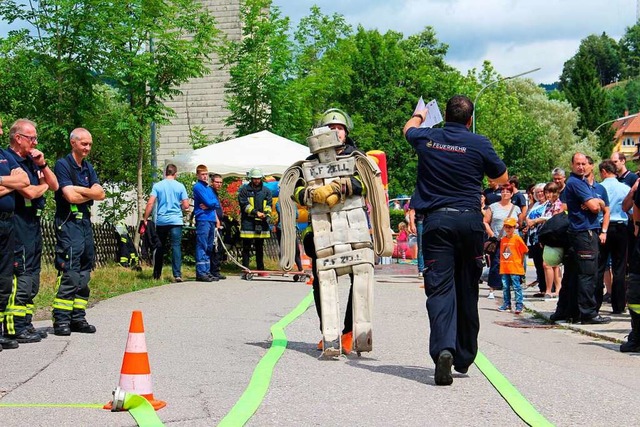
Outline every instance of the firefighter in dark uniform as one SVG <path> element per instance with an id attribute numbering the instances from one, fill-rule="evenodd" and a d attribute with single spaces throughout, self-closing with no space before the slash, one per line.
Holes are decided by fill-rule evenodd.
<path id="1" fill-rule="evenodd" d="M 220 268 L 221 270 L 222 255 L 224 251 L 223 243 L 219 238 L 222 234 L 224 212 L 221 204 L 221 200 L 219 192 L 223 184 L 223 179 L 221 175 L 213 173 L 214 174 L 210 174 L 211 186 L 216 196 L 220 202 L 218 207 L 216 209 L 216 215 L 219 221 L 218 222 L 217 235 L 215 239 L 214 246 L 210 260 L 210 274 L 216 277 L 220 280 L 226 279 L 226 276 L 221 273 Z"/>
<path id="2" fill-rule="evenodd" d="M 629 274 L 626 282 L 627 288 L 627 304 L 631 319 L 631 331 L 628 336 L 626 341 L 620 345 L 620 352 L 629 352 L 640 353 L 640 239 L 636 237 L 633 248 L 629 253 Z M 636 190 L 634 196 L 633 217 L 634 223 L 636 230 L 640 227 L 640 192 Z"/>
<path id="3" fill-rule="evenodd" d="M 12 218 L 14 214 L 15 202 L 15 195 L 14 190 L 24 188 L 29 185 L 29 180 L 27 175 L 14 160 L 12 156 L 7 155 L 4 151 L 0 149 L 0 243 L 0 289 L 0 323 L 3 323 L 6 309 L 12 292 L 15 237 Z M 18 341 L 0 336 L 0 350 L 18 348 Z M 2 135 L 2 124 L 0 120 L 0 135 Z"/>
<path id="4" fill-rule="evenodd" d="M 497 155 L 489 139 L 484 136 L 471 133 L 469 129 L 472 122 L 473 104 L 468 97 L 456 95 L 447 102 L 444 128 L 418 128 L 425 120 L 428 109 L 420 109 L 405 124 L 403 131 L 407 140 L 418 153 L 418 164 L 416 188 L 412 201 L 417 213 L 424 214 L 423 227 L 424 288 L 428 299 L 426 304 L 431 330 L 429 352 L 436 366 L 435 373 L 435 385 L 448 385 L 452 383 L 451 367 L 465 374 L 477 355 L 477 337 L 479 332 L 478 297 L 479 292 L 478 283 L 481 274 L 484 228 L 480 208 L 483 178 L 485 174 L 499 185 L 508 183 L 508 176 L 505 164 Z"/>
<path id="5" fill-rule="evenodd" d="M 58 182 L 53 172 L 48 166 L 42 152 L 35 147 L 38 143 L 35 123 L 25 119 L 20 119 L 13 124 L 9 132 L 10 147 L 5 150 L 5 154 L 12 157 L 27 174 L 31 183 L 28 187 L 18 190 L 15 196 L 15 214 L 13 218 L 15 237 L 15 250 L 14 273 L 16 279 L 13 284 L 13 289 L 5 315 L 5 336 L 16 340 L 20 343 L 38 342 L 47 336 L 46 331 L 34 329 L 32 322 L 34 305 L 33 300 L 39 291 L 42 247 L 41 217 L 45 204 L 44 194 L 48 190 L 57 191 Z"/>
<path id="6" fill-rule="evenodd" d="M 94 333 L 97 329 L 86 321 L 85 314 L 90 292 L 89 287 L 90 273 L 94 265 L 95 249 L 90 217 L 90 208 L 94 200 L 104 200 L 105 193 L 92 166 L 86 159 L 92 148 L 92 136 L 85 128 L 76 128 L 70 134 L 71 153 L 56 162 L 55 173 L 59 182 L 59 190 L 55 192 L 56 206 L 55 222 L 56 232 L 55 267 L 58 271 L 57 292 L 53 305 L 54 334 L 63 336 L 72 334 L 71 332 Z"/>
<path id="7" fill-rule="evenodd" d="M 238 194 L 238 198 L 241 214 L 241 222 L 240 235 L 242 242 L 242 265 L 249 270 L 250 252 L 253 244 L 255 253 L 256 263 L 256 269 L 261 271 L 265 270 L 264 261 L 264 240 L 269 238 L 271 234 L 269 222 L 271 214 L 272 198 L 271 192 L 267 187 L 263 185 L 263 179 L 264 175 L 260 169 L 254 168 L 247 174 L 250 182 L 240 187 Z M 247 275 L 243 273 L 242 278 L 247 280 Z"/>

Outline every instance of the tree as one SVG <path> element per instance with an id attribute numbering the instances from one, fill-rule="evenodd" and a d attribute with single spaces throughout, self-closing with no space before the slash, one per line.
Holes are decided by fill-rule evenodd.
<path id="1" fill-rule="evenodd" d="M 622 74 L 623 78 L 636 78 L 640 76 L 640 24 L 636 24 L 626 28 L 625 34 L 619 42 L 620 49 L 623 66 Z"/>
<path id="2" fill-rule="evenodd" d="M 561 81 L 569 80 L 573 70 L 576 66 L 577 57 L 589 59 L 595 68 L 600 85 L 603 86 L 617 81 L 620 77 L 623 67 L 620 53 L 620 48 L 616 41 L 603 32 L 600 36 L 594 35 L 590 35 L 581 41 L 578 51 L 575 55 L 564 64 Z"/>
<path id="3" fill-rule="evenodd" d="M 291 43 L 287 36 L 289 25 L 289 18 L 281 18 L 278 8 L 270 6 L 270 0 L 245 0 L 240 6 L 240 15 L 242 23 L 242 36 L 240 41 L 225 40 L 218 51 L 223 65 L 229 68 L 230 79 L 226 87 L 226 96 L 227 108 L 231 113 L 225 123 L 236 127 L 235 135 L 240 136 L 263 130 L 275 131 L 274 124 L 284 122 L 292 112 L 286 108 L 290 102 L 284 95 L 287 76 L 291 69 Z"/>
<path id="4" fill-rule="evenodd" d="M 162 102 L 180 93 L 177 87 L 192 78 L 204 76 L 209 72 L 207 65 L 217 43 L 218 32 L 214 19 L 199 3 L 188 0 L 136 0 L 103 5 L 103 12 L 98 19 L 94 18 L 96 28 L 110 28 L 99 36 L 102 49 L 101 76 L 113 86 L 128 106 L 128 117 L 114 125 L 118 129 L 126 130 L 126 141 L 137 150 L 137 171 L 136 188 L 139 219 L 143 214 L 144 207 L 143 168 L 148 164 L 149 154 L 148 136 L 151 122 L 164 123 L 174 113 Z"/>
<path id="5" fill-rule="evenodd" d="M 580 111 L 580 117 L 579 126 L 584 131 L 589 130 L 593 130 L 608 118 L 608 99 L 601 86 L 596 73 L 596 69 L 589 58 L 579 54 L 574 57 L 574 65 L 570 72 L 561 77 L 562 88 L 566 95 L 568 101 Z"/>

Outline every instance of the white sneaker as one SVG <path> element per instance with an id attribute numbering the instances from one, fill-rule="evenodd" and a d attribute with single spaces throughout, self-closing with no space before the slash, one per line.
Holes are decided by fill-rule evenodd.
<path id="1" fill-rule="evenodd" d="M 489 299 L 495 299 L 494 292 L 492 291 L 490 291 L 487 297 Z"/>

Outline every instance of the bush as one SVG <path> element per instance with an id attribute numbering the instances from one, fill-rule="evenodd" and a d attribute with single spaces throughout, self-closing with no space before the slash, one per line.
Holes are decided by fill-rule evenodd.
<path id="1" fill-rule="evenodd" d="M 401 222 L 405 221 L 405 214 L 404 210 L 400 209 L 390 209 L 390 225 L 392 229 L 396 232 L 398 231 L 398 224 Z"/>

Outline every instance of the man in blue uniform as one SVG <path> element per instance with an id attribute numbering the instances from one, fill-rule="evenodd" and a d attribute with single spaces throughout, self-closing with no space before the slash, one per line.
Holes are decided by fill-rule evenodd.
<path id="1" fill-rule="evenodd" d="M 0 246 L 0 324 L 4 319 L 5 311 L 12 291 L 15 236 L 12 218 L 14 214 L 15 204 L 15 197 L 14 190 L 26 188 L 29 184 L 29 178 L 12 157 L 0 150 L 0 242 L 3 242 Z M 0 350 L 18 348 L 19 344 L 16 340 L 6 338 L 0 334 Z M 2 124 L 0 120 L 0 135 L 2 135 Z"/>
<path id="2" fill-rule="evenodd" d="M 57 178 L 46 162 L 44 154 L 36 148 L 38 141 L 35 123 L 26 119 L 20 119 L 13 124 L 9 132 L 10 147 L 5 150 L 5 154 L 12 157 L 28 175 L 30 183 L 26 188 L 17 190 L 15 197 L 15 214 L 13 218 L 15 237 L 14 280 L 12 292 L 5 315 L 5 336 L 21 343 L 38 342 L 48 334 L 42 330 L 36 331 L 31 322 L 34 308 L 33 300 L 39 291 L 41 266 L 42 236 L 40 221 L 45 204 L 44 194 L 48 190 L 56 191 L 58 187 Z"/>
<path id="3" fill-rule="evenodd" d="M 434 129 L 417 127 L 426 119 L 427 109 L 418 110 L 406 123 L 403 130 L 406 138 L 418 154 L 417 184 L 412 202 L 417 212 L 424 215 L 423 230 L 424 283 L 431 330 L 429 352 L 436 365 L 435 380 L 436 385 L 448 385 L 452 384 L 451 365 L 460 373 L 466 373 L 477 353 L 477 338 L 479 330 L 478 299 L 478 283 L 482 268 L 482 252 L 484 229 L 480 203 L 483 178 L 485 174 L 499 185 L 507 184 L 508 180 L 507 167 L 497 155 L 489 139 L 469 132 L 472 121 L 473 104 L 467 97 L 456 95 L 447 102 L 444 128 Z"/>
<path id="4" fill-rule="evenodd" d="M 565 274 L 555 313 L 550 316 L 551 320 L 579 319 L 584 324 L 602 324 L 610 322 L 611 318 L 598 315 L 595 296 L 596 280 L 601 227 L 598 214 L 605 209 L 606 205 L 605 201 L 597 196 L 595 188 L 590 186 L 585 177 L 589 174 L 589 163 L 586 156 L 581 153 L 575 153 L 572 158 L 572 172 L 566 183 L 565 191 L 569 222 L 568 238 L 569 242 L 569 250 L 568 261 L 565 267 Z"/>
<path id="5" fill-rule="evenodd" d="M 54 335 L 68 336 L 73 332 L 94 333 L 97 329 L 86 321 L 85 313 L 90 293 L 89 282 L 95 259 L 95 248 L 90 216 L 90 208 L 94 201 L 105 199 L 105 193 L 92 166 L 86 159 L 90 152 L 93 143 L 91 134 L 85 128 L 75 128 L 70 135 L 71 153 L 56 162 L 54 171 L 59 183 L 59 189 L 55 192 L 56 207 L 55 220 L 56 234 L 55 265 L 58 272 L 58 282 L 57 293 L 53 303 Z"/>

